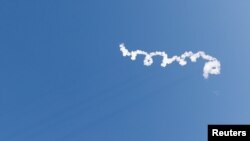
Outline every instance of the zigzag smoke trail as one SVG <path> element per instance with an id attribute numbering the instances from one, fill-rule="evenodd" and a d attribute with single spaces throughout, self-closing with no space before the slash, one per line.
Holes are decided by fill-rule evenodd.
<path id="1" fill-rule="evenodd" d="M 178 62 L 181 66 L 183 66 L 187 64 L 187 61 L 184 59 L 188 58 L 192 61 L 190 62 L 196 62 L 198 58 L 201 58 L 207 61 L 204 66 L 203 69 L 203 74 L 204 78 L 208 78 L 210 74 L 212 75 L 216 75 L 220 74 L 221 66 L 220 61 L 219 61 L 215 58 L 209 55 L 205 54 L 205 52 L 201 51 L 199 51 L 196 53 L 189 51 L 184 52 L 181 56 L 176 56 L 176 55 L 170 58 L 168 58 L 168 55 L 164 52 L 157 51 L 148 53 L 144 51 L 140 50 L 132 51 L 128 51 L 125 46 L 122 42 L 119 46 L 122 53 L 124 57 L 129 56 L 133 61 L 136 60 L 137 55 L 143 55 L 145 56 L 144 60 L 144 64 L 145 66 L 149 66 L 152 65 L 154 56 L 161 56 L 162 58 L 161 67 L 165 67 L 170 64 L 174 62 L 174 61 Z"/>

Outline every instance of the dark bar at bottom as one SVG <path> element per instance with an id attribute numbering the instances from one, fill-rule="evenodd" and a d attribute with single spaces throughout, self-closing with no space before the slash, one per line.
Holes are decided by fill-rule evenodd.
<path id="1" fill-rule="evenodd" d="M 208 141 L 224 141 L 228 140 L 237 141 L 250 141 L 250 125 L 208 125 Z"/>

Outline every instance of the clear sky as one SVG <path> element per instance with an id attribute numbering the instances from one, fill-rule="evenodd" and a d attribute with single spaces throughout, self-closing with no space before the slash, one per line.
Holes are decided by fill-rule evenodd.
<path id="1" fill-rule="evenodd" d="M 0 141 L 7 141 L 163 141 L 207 141 L 207 124 L 225 124 L 250 123 L 250 86 L 250 55 L 250 0 L 152 0 L 123 0 L 28 0 L 23 1 L 13 0 L 0 0 Z M 205 80 L 202 75 L 204 61 L 200 60 L 196 63 L 189 63 L 183 68 L 176 63 L 164 68 L 160 67 L 160 58 L 155 60 L 154 64 L 150 67 L 143 66 L 143 58 L 139 57 L 136 61 L 132 62 L 129 58 L 123 58 L 118 45 L 123 42 L 129 50 L 141 49 L 149 52 L 158 50 L 168 52 L 169 56 L 181 54 L 185 51 L 197 51 L 202 50 L 220 60 L 222 65 L 221 75 L 213 76 Z"/>

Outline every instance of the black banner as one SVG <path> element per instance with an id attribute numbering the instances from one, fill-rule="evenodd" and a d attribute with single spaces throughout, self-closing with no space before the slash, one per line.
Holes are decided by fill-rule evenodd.
<path id="1" fill-rule="evenodd" d="M 250 141 L 250 125 L 208 125 L 208 141 L 224 141 L 228 140 L 237 141 Z"/>

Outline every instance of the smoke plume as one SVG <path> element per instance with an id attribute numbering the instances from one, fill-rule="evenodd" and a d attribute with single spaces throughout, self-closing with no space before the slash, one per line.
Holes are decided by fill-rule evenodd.
<path id="1" fill-rule="evenodd" d="M 148 66 L 152 65 L 154 56 L 161 56 L 162 58 L 161 67 L 165 67 L 170 64 L 176 61 L 177 62 L 182 66 L 186 65 L 187 63 L 186 58 L 189 58 L 191 62 L 195 62 L 200 58 L 204 59 L 206 62 L 203 68 L 203 75 L 206 80 L 209 76 L 210 75 L 216 75 L 220 74 L 221 65 L 219 61 L 215 58 L 209 55 L 202 51 L 198 51 L 197 53 L 192 53 L 194 52 L 188 51 L 184 52 L 182 55 L 178 56 L 168 57 L 168 56 L 165 52 L 157 51 L 148 53 L 144 51 L 140 50 L 130 51 L 127 50 L 123 42 L 119 47 L 120 47 L 120 52 L 121 50 L 123 56 L 126 57 L 126 56 L 130 57 L 132 61 L 136 60 L 137 55 L 143 55 L 145 56 L 144 61 L 144 65 Z"/>

